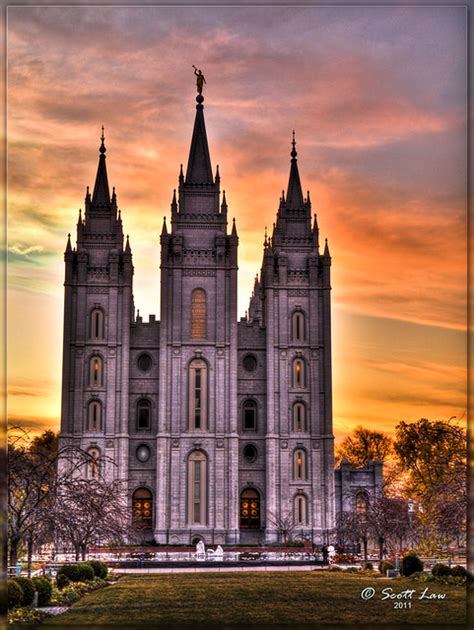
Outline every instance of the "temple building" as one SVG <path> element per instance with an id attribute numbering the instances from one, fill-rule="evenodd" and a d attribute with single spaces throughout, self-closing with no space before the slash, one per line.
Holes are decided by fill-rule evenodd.
<path id="1" fill-rule="evenodd" d="M 109 190 L 104 137 L 102 133 L 97 174 L 92 194 L 87 188 L 84 216 L 79 213 L 75 248 L 68 237 L 65 255 L 65 297 L 61 440 L 82 447 L 91 456 L 83 474 L 90 479 L 104 474 L 124 481 L 131 518 L 145 539 L 167 544 L 204 542 L 208 544 L 278 542 L 289 522 L 295 535 L 323 544 L 335 526 L 336 510 L 343 510 L 350 494 L 369 497 L 381 483 L 381 465 L 355 472 L 345 465 L 334 471 L 334 439 L 332 426 L 330 256 L 327 238 L 322 248 L 309 194 L 303 195 L 294 136 L 291 147 L 288 187 L 279 199 L 273 232 L 265 238 L 261 267 L 256 278 L 246 317 L 237 319 L 238 239 L 236 220 L 229 221 L 229 211 L 218 168 L 213 172 L 205 127 L 203 97 L 199 94 L 186 172 L 180 169 L 177 190 L 172 195 L 170 228 L 164 221 L 161 237 L 161 319 L 142 320 L 134 306 L 132 248 L 124 233 L 115 189 Z"/>

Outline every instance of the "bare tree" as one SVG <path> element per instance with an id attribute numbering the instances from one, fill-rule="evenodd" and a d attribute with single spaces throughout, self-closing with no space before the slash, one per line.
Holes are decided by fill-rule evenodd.
<path id="1" fill-rule="evenodd" d="M 297 524 L 293 515 L 291 511 L 287 511 L 280 514 L 270 513 L 268 519 L 270 525 L 276 528 L 279 532 L 283 540 L 283 543 L 286 544 L 293 540 L 293 534 L 296 528 L 297 528 Z"/>

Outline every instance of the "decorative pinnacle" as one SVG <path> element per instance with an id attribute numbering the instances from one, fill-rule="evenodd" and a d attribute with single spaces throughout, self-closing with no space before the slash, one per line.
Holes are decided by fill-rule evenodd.
<path id="1" fill-rule="evenodd" d="M 104 142 L 105 140 L 104 129 L 104 125 L 102 125 L 101 143 L 100 150 L 99 148 L 101 155 L 105 154 L 106 150 Z"/>
<path id="2" fill-rule="evenodd" d="M 296 148 L 295 132 L 293 129 L 292 136 L 292 150 L 290 156 L 291 154 L 292 159 L 295 159 L 297 155 Z"/>

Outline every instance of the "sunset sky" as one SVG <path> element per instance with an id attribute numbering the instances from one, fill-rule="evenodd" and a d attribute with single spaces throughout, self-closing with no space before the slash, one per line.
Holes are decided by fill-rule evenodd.
<path id="1" fill-rule="evenodd" d="M 236 217 L 239 238 L 239 317 L 246 311 L 254 277 L 260 267 L 265 226 L 272 227 L 281 193 L 288 181 L 292 129 L 296 130 L 299 167 L 304 191 L 309 188 L 322 239 L 328 237 L 332 260 L 334 431 L 338 440 L 358 424 L 391 432 L 399 421 L 462 417 L 466 409 L 466 289 L 467 105 L 466 8 L 460 7 L 18 7 L 8 8 L 7 38 L 8 242 L 8 406 L 10 421 L 36 430 L 59 429 L 64 268 L 63 257 L 68 231 L 74 236 L 79 207 L 84 207 L 85 185 L 94 186 L 101 124 L 105 125 L 109 184 L 115 186 L 125 231 L 129 234 L 135 268 L 134 286 L 135 304 L 146 321 L 150 312 L 159 317 L 159 236 L 164 216 L 168 216 L 181 162 L 186 165 L 195 111 L 193 63 L 205 74 L 205 115 L 213 168 L 218 164 L 231 215 Z"/>

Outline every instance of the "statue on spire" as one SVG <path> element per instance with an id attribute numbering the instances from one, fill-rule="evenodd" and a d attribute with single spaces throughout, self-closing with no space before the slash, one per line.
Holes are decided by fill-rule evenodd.
<path id="1" fill-rule="evenodd" d="M 201 69 L 198 70 L 193 64 L 194 71 L 194 75 L 195 74 L 197 78 L 196 77 L 197 90 L 199 95 L 202 95 L 203 86 L 206 82 L 204 75 L 202 73 Z"/>

